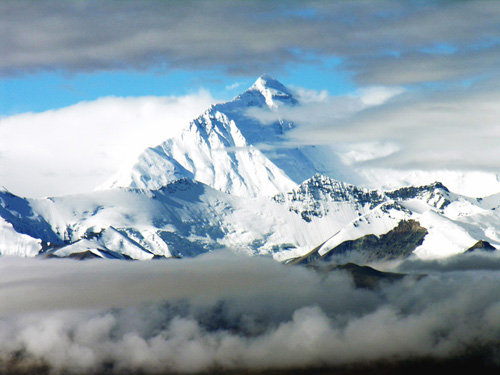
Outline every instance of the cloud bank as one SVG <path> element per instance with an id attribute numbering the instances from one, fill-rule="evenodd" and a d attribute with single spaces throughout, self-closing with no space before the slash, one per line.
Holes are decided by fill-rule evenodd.
<path id="1" fill-rule="evenodd" d="M 356 289 L 348 274 L 340 271 L 330 273 L 326 278 L 304 268 L 283 266 L 270 259 L 239 257 L 222 252 L 184 260 L 137 262 L 91 261 L 83 263 L 62 260 L 50 261 L 0 258 L 0 366 L 14 366 L 29 368 L 42 364 L 55 373 L 142 371 L 146 373 L 171 372 L 194 373 L 212 370 L 250 370 L 307 368 L 411 359 L 433 358 L 437 360 L 477 354 L 478 349 L 484 350 L 483 365 L 500 366 L 500 293 L 497 286 L 500 281 L 500 268 L 482 269 L 476 265 L 474 271 L 435 272 L 419 280 L 413 277 L 372 290 Z"/>
<path id="2" fill-rule="evenodd" d="M 105 181 L 120 168 L 131 165 L 145 148 L 158 145 L 166 139 L 179 133 L 180 129 L 188 124 L 216 101 L 207 91 L 201 91 L 195 94 L 178 97 L 140 97 L 136 98 L 106 97 L 90 102 L 82 102 L 65 108 L 38 113 L 27 113 L 0 118 L 0 182 L 8 189 L 16 193 L 30 197 L 52 196 L 90 191 Z"/>
<path id="3" fill-rule="evenodd" d="M 151 1 L 143 1 L 139 7 L 134 1 L 108 2 L 85 1 L 73 2 L 36 2 L 28 1 L 2 2 L 0 6 L 2 49 L 0 72 L 4 75 L 15 75 L 43 70 L 94 71 L 124 69 L 147 69 L 153 66 L 189 69 L 221 67 L 225 72 L 257 76 L 266 71 L 280 72 L 288 63 L 319 63 L 323 57 L 340 58 L 342 70 L 352 73 L 355 80 L 361 85 L 403 85 L 426 82 L 462 80 L 473 77 L 495 74 L 500 56 L 500 32 L 498 25 L 500 6 L 494 1 L 433 2 L 369 1 L 332 2 L 314 1 L 250 1 L 240 2 L 210 1 L 196 2 L 196 6 L 187 6 L 182 2 Z"/>
<path id="4" fill-rule="evenodd" d="M 394 153 L 385 158 L 367 161 L 364 166 L 372 166 L 405 169 L 450 169 L 498 171 L 498 165 L 495 161 L 500 155 L 496 145 L 500 128 L 500 110 L 496 104 L 500 99 L 498 91 L 494 89 L 472 89 L 466 90 L 458 89 L 423 94 L 415 93 L 399 96 L 381 105 L 367 107 L 337 121 L 333 117 L 329 119 L 324 116 L 318 119 L 315 115 L 316 111 L 312 109 L 308 115 L 310 127 L 305 127 L 296 134 L 296 138 L 309 140 L 309 142 L 344 143 L 372 142 L 389 143 L 397 145 L 400 152 Z"/>

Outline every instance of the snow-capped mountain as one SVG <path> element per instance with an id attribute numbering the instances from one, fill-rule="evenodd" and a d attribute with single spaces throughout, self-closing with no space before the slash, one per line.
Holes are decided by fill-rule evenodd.
<path id="1" fill-rule="evenodd" d="M 269 125 L 263 124 L 246 113 L 250 107 L 273 111 L 282 106 L 294 106 L 299 104 L 293 93 L 279 82 L 265 74 L 257 80 L 254 85 L 230 102 L 214 105 L 199 117 L 188 124 L 179 137 L 167 140 L 156 147 L 149 148 L 142 153 L 133 168 L 122 171 L 100 188 L 127 187 L 157 189 L 179 178 L 187 178 L 194 179 L 223 192 L 240 196 L 269 196 L 292 189 L 315 173 L 328 171 L 323 159 L 330 153 L 315 147 L 290 147 L 286 145 L 285 134 L 295 126 L 284 119 Z"/>
<path id="2" fill-rule="evenodd" d="M 326 257 L 340 249 L 355 248 L 365 241 L 375 248 L 392 240 L 406 241 L 406 231 L 416 230 L 418 240 L 398 254 L 411 254 L 423 258 L 443 257 L 465 252 L 481 240 L 496 248 L 500 247 L 500 215 L 496 212 L 500 204 L 500 194 L 476 199 L 452 192 L 441 183 L 386 190 L 365 188 L 333 179 L 335 168 L 327 159 L 328 149 L 320 147 L 288 147 L 285 134 L 295 126 L 284 119 L 267 126 L 246 113 L 250 107 L 272 112 L 283 106 L 301 105 L 293 92 L 269 76 L 262 76 L 246 91 L 228 103 L 214 105 L 199 117 L 188 124 L 180 136 L 167 140 L 158 146 L 145 150 L 133 168 L 122 172 L 111 180 L 105 188 L 91 193 L 39 199 L 21 198 L 7 191 L 0 191 L 0 255 L 74 257 L 81 259 L 92 257 L 147 260 L 159 257 L 188 257 L 221 248 L 228 248 L 235 252 L 272 256 L 281 262 L 306 256 Z M 376 248 L 377 254 L 384 254 L 384 249 Z"/>
<path id="3" fill-rule="evenodd" d="M 367 235 L 383 236 L 406 221 L 413 221 L 426 230 L 423 240 L 412 253 L 421 258 L 434 258 L 462 253 L 482 239 L 496 247 L 500 246 L 500 238 L 497 234 L 500 227 L 500 218 L 496 211 L 500 205 L 500 196 L 493 196 L 482 199 L 469 198 L 452 193 L 440 183 L 425 186 L 386 191 L 364 189 L 320 175 L 316 175 L 288 193 L 281 193 L 271 197 L 241 197 L 228 194 L 191 179 L 179 179 L 158 190 L 125 188 L 119 188 L 78 195 L 41 199 L 23 199 L 6 192 L 0 193 L 0 201 L 2 224 L 2 254 L 29 256 L 40 254 L 64 257 L 76 254 L 112 258 L 151 259 L 155 257 L 193 256 L 220 248 L 229 248 L 236 252 L 271 256 L 280 261 L 301 256 L 316 248 L 320 256 L 345 242 L 355 240 Z"/>

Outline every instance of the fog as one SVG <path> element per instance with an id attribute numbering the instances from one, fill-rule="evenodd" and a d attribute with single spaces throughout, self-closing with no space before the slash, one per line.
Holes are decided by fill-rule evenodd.
<path id="1" fill-rule="evenodd" d="M 194 373 L 221 370 L 303 369 L 385 361 L 399 361 L 423 358 L 444 359 L 461 356 L 481 348 L 485 353 L 484 361 L 500 367 L 500 263 L 495 256 L 465 257 L 459 261 L 425 263 L 411 260 L 398 265 L 397 270 L 404 270 L 410 275 L 397 282 L 381 284 L 371 289 L 357 287 L 346 271 L 333 271 L 325 274 L 300 266 L 284 266 L 269 258 L 238 256 L 222 251 L 190 259 L 138 262 L 53 260 L 0 258 L 0 372 L 8 372 L 11 367 L 28 369 L 44 365 L 49 373 L 97 373 L 103 371 L 114 373 Z M 425 271 L 426 277 L 416 277 Z"/>

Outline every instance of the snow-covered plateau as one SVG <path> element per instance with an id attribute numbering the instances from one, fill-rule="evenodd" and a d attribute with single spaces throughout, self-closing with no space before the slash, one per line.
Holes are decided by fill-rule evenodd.
<path id="1" fill-rule="evenodd" d="M 500 194 L 483 197 L 470 197 L 449 189 L 440 182 L 391 189 L 369 188 L 335 180 L 337 167 L 332 161 L 333 150 L 326 146 L 289 146 L 286 134 L 297 125 L 283 119 L 271 124 L 263 124 L 247 113 L 249 107 L 275 111 L 282 106 L 297 106 L 301 104 L 293 92 L 265 74 L 253 86 L 230 102 L 214 105 L 186 126 L 180 135 L 143 152 L 132 169 L 123 170 L 94 192 L 39 199 L 24 198 L 7 191 L 0 191 L 0 254 L 29 257 L 37 256 L 86 258 L 93 257 L 146 260 L 155 258 L 190 257 L 221 248 L 228 248 L 237 253 L 270 256 L 279 261 L 285 261 L 316 252 L 320 257 L 348 241 L 354 241 L 368 235 L 379 237 L 402 227 L 401 223 L 419 223 L 416 227 L 425 229 L 424 235 L 411 250 L 412 256 L 427 259 L 441 258 L 465 252 L 480 241 L 486 241 L 495 248 L 500 247 Z"/>

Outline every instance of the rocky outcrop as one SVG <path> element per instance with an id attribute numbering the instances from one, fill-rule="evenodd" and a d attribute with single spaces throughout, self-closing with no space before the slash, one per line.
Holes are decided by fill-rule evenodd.
<path id="1" fill-rule="evenodd" d="M 412 220 L 402 220 L 396 227 L 387 233 L 380 236 L 369 234 L 354 240 L 345 241 L 334 248 L 327 251 L 320 255 L 319 251 L 322 245 L 317 247 L 307 254 L 301 257 L 292 260 L 287 264 L 310 264 L 335 261 L 335 258 L 340 257 L 344 260 L 352 258 L 353 256 L 366 262 L 370 262 L 374 261 L 400 259 L 408 257 L 423 241 L 428 232 L 426 228 L 422 227 L 419 222 Z"/>
<path id="2" fill-rule="evenodd" d="M 272 198 L 277 202 L 287 204 L 290 211 L 299 215 L 307 222 L 311 222 L 313 217 L 322 217 L 328 214 L 327 202 L 346 202 L 359 207 L 366 205 L 372 208 L 383 202 L 386 199 L 381 191 L 374 189 L 361 188 L 354 185 L 339 181 L 316 173 L 313 177 L 305 181 L 296 189 L 287 193 L 280 193 Z"/>
<path id="3" fill-rule="evenodd" d="M 380 260 L 390 260 L 408 257 L 423 241 L 427 233 L 427 229 L 420 226 L 418 222 L 414 220 L 402 220 L 399 225 L 389 232 L 378 237 L 372 234 L 367 235 L 352 241 L 346 241 L 322 255 L 321 260 L 328 261 L 337 255 L 346 255 L 350 252 L 355 252 L 368 262 Z"/>
<path id="4" fill-rule="evenodd" d="M 469 253 L 479 251 L 485 251 L 490 252 L 498 250 L 488 242 L 483 240 L 480 240 L 477 242 L 471 247 L 465 251 L 465 253 Z"/>

